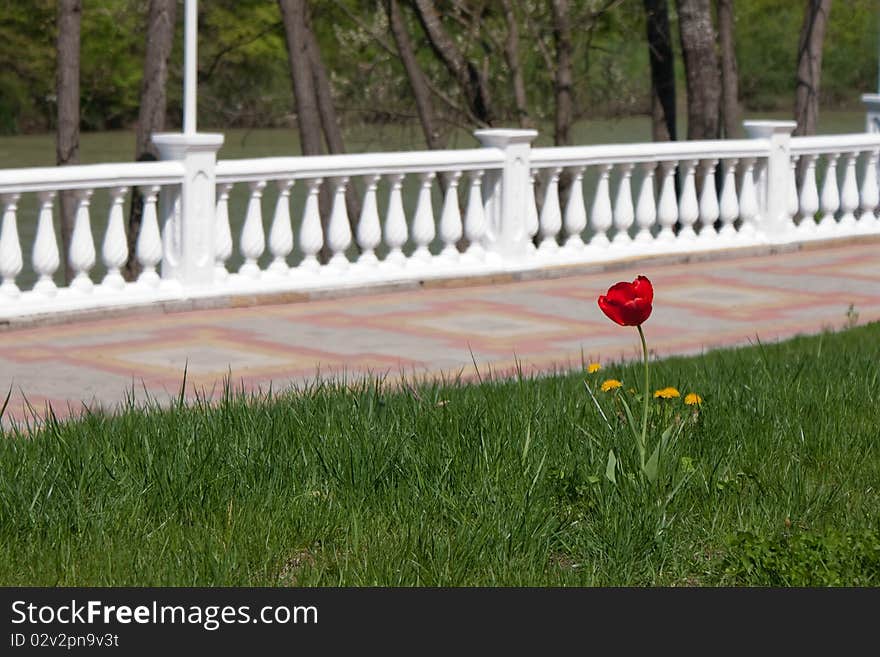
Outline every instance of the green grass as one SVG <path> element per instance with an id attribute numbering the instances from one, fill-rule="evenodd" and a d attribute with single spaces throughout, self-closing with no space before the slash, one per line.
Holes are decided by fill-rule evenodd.
<path id="1" fill-rule="evenodd" d="M 322 384 L 300 392 L 259 397 L 228 393 L 210 404 L 193 402 L 168 409 L 128 407 L 114 415 L 92 414 L 79 421 L 53 422 L 37 433 L 8 434 L 0 443 L 0 585 L 540 585 L 880 585 L 880 323 L 839 332 L 656 362 L 652 382 L 702 394 L 704 402 L 697 417 L 678 400 L 654 403 L 653 426 L 679 415 L 687 427 L 664 463 L 690 478 L 667 505 L 668 481 L 653 489 L 627 477 L 627 444 L 621 420 L 609 412 L 608 393 L 596 393 L 610 417 L 606 427 L 584 387 L 585 377 L 595 387 L 604 376 L 623 380 L 622 395 L 641 378 L 640 363 L 611 365 L 598 374 L 564 373 L 541 378 L 484 379 L 472 385 L 450 382 L 391 389 L 371 380 L 347 386 Z M 605 477 L 607 454 L 613 444 L 624 462 L 615 486 Z"/>

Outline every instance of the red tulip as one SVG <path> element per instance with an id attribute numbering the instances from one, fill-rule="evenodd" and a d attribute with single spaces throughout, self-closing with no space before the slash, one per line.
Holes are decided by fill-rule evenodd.
<path id="1" fill-rule="evenodd" d="M 622 326 L 639 326 L 648 319 L 652 311 L 653 287 L 649 279 L 643 276 L 639 276 L 632 283 L 626 282 L 619 282 L 612 286 L 605 295 L 598 296 L 598 304 L 601 310 L 613 321 Z"/>

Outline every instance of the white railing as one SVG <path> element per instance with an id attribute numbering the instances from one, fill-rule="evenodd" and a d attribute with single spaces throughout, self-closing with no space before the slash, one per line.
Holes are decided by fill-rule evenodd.
<path id="1" fill-rule="evenodd" d="M 677 254 L 880 233 L 878 171 L 880 133 L 792 139 L 790 122 L 745 122 L 750 139 L 531 149 L 534 130 L 484 130 L 476 133 L 481 149 L 215 161 L 221 135 L 155 135 L 165 162 L 0 170 L 0 203 L 4 208 L 0 237 L 0 320 L 54 313 L 219 296 L 352 287 L 434 278 L 471 276 L 648 255 Z M 143 218 L 134 253 L 142 271 L 136 281 L 125 282 L 121 270 L 129 257 L 125 206 L 131 188 L 139 187 L 144 199 Z M 60 253 L 55 206 L 61 192 L 75 195 L 76 212 L 67 254 Z M 91 208 L 95 190 L 105 190 L 107 210 L 96 217 Z M 69 263 L 71 283 L 61 286 L 61 256 Z M 350 216 L 347 196 L 356 196 L 358 216 Z M 94 231 L 103 236 L 98 264 Z"/>

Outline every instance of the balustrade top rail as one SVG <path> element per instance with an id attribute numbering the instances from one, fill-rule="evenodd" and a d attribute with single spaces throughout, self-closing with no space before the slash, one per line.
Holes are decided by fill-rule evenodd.
<path id="1" fill-rule="evenodd" d="M 594 165 L 624 163 L 657 162 L 675 160 L 766 157 L 770 149 L 770 142 L 765 139 L 742 139 L 740 140 L 715 140 L 671 142 L 535 148 L 531 150 L 530 162 L 533 167 Z"/>
<path id="2" fill-rule="evenodd" d="M 234 182 L 264 179 L 268 177 L 291 178 L 299 179 L 406 173 L 420 173 L 475 170 L 502 167 L 504 162 L 503 151 L 495 148 L 470 149 L 435 151 L 393 152 L 311 156 L 221 160 L 217 162 L 215 173 L 218 182 Z"/>
<path id="3" fill-rule="evenodd" d="M 811 154 L 818 154 L 864 150 L 870 150 L 880 148 L 880 133 L 859 133 L 851 134 L 820 136 L 794 137 L 791 140 L 791 152 L 796 155 Z"/>
<path id="4" fill-rule="evenodd" d="M 0 194 L 49 191 L 72 189 L 86 189 L 141 185 L 157 185 L 178 184 L 182 182 L 185 171 L 183 164 L 179 161 L 162 161 L 160 162 L 128 162 L 65 166 L 61 167 L 45 167 L 0 169 Z"/>

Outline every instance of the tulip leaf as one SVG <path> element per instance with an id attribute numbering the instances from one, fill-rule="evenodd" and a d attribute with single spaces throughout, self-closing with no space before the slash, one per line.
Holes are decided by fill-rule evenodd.
<path id="1" fill-rule="evenodd" d="M 640 457 L 640 461 L 644 460 L 645 447 L 642 443 L 640 430 L 638 428 L 636 424 L 630 408 L 628 404 L 621 395 L 619 398 L 625 413 L 629 427 L 637 445 Z"/>
<path id="2" fill-rule="evenodd" d="M 649 482 L 652 484 L 656 483 L 658 472 L 658 467 L 660 447 L 660 443 L 659 442 L 655 449 L 644 465 L 643 470 Z"/>
<path id="3" fill-rule="evenodd" d="M 609 450 L 608 458 L 606 466 L 605 476 L 610 482 L 616 485 L 616 474 L 617 460 L 613 450 Z"/>

